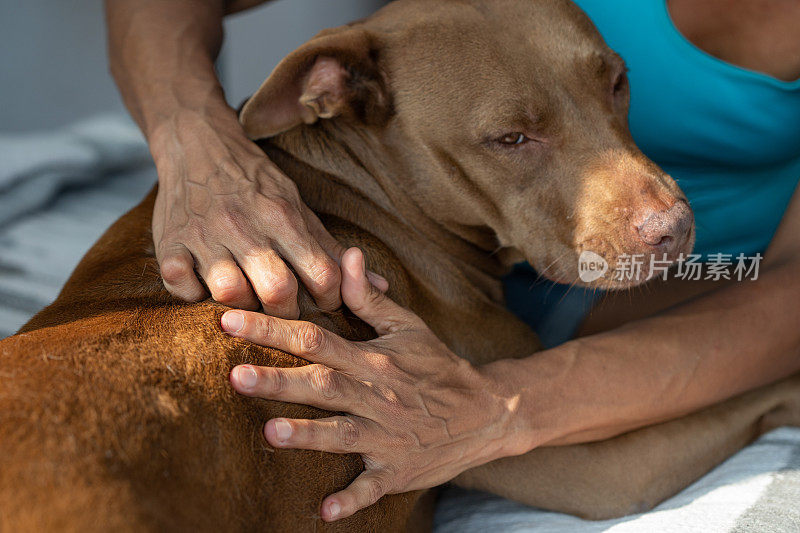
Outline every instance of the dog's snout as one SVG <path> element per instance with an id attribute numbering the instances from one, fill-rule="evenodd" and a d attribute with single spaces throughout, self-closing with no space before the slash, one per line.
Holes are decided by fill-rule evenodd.
<path id="1" fill-rule="evenodd" d="M 640 240 L 647 245 L 661 249 L 667 254 L 671 254 L 684 245 L 690 234 L 693 226 L 693 214 L 687 203 L 682 200 L 678 200 L 667 210 L 651 210 L 645 217 L 644 221 L 636 227 Z"/>

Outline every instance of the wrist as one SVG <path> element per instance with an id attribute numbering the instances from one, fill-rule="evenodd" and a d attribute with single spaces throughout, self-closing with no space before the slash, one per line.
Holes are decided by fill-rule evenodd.
<path id="1" fill-rule="evenodd" d="M 212 173 L 220 169 L 225 162 L 232 159 L 243 165 L 250 159 L 263 156 L 259 149 L 245 134 L 233 109 L 226 105 L 222 107 L 199 109 L 181 107 L 175 108 L 150 129 L 147 139 L 151 153 L 158 169 L 159 180 L 162 184 L 176 177 L 196 173 Z M 239 175 L 234 172 L 227 172 L 226 176 L 231 179 Z"/>
<path id="2" fill-rule="evenodd" d="M 170 105 L 154 105 L 144 113 L 144 117 L 142 130 L 154 155 L 163 154 L 174 151 L 176 140 L 183 140 L 191 138 L 214 136 L 238 137 L 243 141 L 247 139 L 239 123 L 235 110 L 229 107 L 224 100 L 207 102 L 201 105 L 191 105 L 187 103 L 174 102 Z"/>
<path id="3" fill-rule="evenodd" d="M 528 374 L 524 360 L 510 359 L 503 359 L 479 367 L 479 371 L 484 379 L 483 388 L 489 399 L 486 401 L 500 405 L 501 413 L 496 418 L 500 425 L 499 429 L 501 448 L 496 458 L 521 455 L 539 446 L 545 438 L 537 410 L 530 408 L 537 403 L 534 391 L 539 388 L 535 383 L 535 376 Z"/>
<path id="4" fill-rule="evenodd" d="M 521 455 L 541 446 L 551 444 L 583 429 L 582 422 L 586 416 L 585 408 L 588 404 L 575 401 L 574 388 L 571 384 L 572 370 L 582 345 L 579 339 L 523 359 L 504 359 L 485 365 L 480 369 L 483 374 L 489 376 L 495 394 L 505 399 L 508 421 L 505 440 L 508 444 L 507 455 Z"/>

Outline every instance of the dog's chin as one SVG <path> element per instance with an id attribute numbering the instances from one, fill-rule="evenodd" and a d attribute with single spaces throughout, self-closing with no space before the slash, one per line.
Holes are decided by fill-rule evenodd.
<path id="1" fill-rule="evenodd" d="M 644 284 L 653 278 L 642 276 L 638 279 L 622 280 L 606 279 L 589 282 L 579 282 L 574 285 L 589 289 L 605 291 L 617 291 L 631 289 Z"/>
<path id="2" fill-rule="evenodd" d="M 616 279 L 609 277 L 603 277 L 589 281 L 584 281 L 579 271 L 567 272 L 556 272 L 552 268 L 550 271 L 539 274 L 541 278 L 555 283 L 593 290 L 613 291 L 630 289 L 645 284 L 659 274 L 658 272 L 644 272 L 621 279 Z"/>

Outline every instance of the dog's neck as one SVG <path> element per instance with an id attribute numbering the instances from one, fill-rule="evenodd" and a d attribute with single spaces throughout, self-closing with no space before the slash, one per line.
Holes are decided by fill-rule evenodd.
<path id="1" fill-rule="evenodd" d="M 404 170 L 401 163 L 391 156 L 386 148 L 367 131 L 338 127 L 334 124 L 319 124 L 315 126 L 302 126 L 259 144 L 267 153 L 297 184 L 305 201 L 314 211 L 339 217 L 372 234 L 390 248 L 410 274 L 434 292 L 444 292 L 443 297 L 452 298 L 451 291 L 461 291 L 465 282 L 496 303 L 502 301 L 502 290 L 499 278 L 507 269 L 493 253 L 498 246 L 490 229 L 443 224 L 427 215 L 417 204 L 404 186 Z"/>

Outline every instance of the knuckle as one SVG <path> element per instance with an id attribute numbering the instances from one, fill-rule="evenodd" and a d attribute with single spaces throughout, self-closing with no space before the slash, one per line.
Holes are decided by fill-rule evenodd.
<path id="1" fill-rule="evenodd" d="M 181 281 L 193 273 L 193 264 L 187 257 L 178 255 L 173 255 L 165 258 L 160 265 L 160 270 L 162 278 L 169 283 L 176 283 Z"/>
<path id="2" fill-rule="evenodd" d="M 366 495 L 368 500 L 370 504 L 377 502 L 386 492 L 385 487 L 385 483 L 382 478 L 373 476 L 368 479 L 366 485 Z"/>
<path id="3" fill-rule="evenodd" d="M 227 277 L 218 277 L 208 281 L 209 287 L 216 300 L 224 303 L 233 302 L 246 296 L 246 288 L 239 278 L 225 276 Z"/>
<path id="4" fill-rule="evenodd" d="M 259 296 L 263 303 L 267 305 L 274 306 L 282 305 L 288 301 L 295 298 L 297 289 L 295 279 L 290 275 L 279 278 L 271 282 L 264 288 Z"/>
<path id="5" fill-rule="evenodd" d="M 385 320 L 383 326 L 389 333 L 396 333 L 402 331 L 406 331 L 414 327 L 402 317 L 393 316 Z"/>
<path id="6" fill-rule="evenodd" d="M 370 284 L 369 289 L 367 296 L 367 299 L 370 304 L 375 305 L 382 303 L 386 296 L 380 291 L 375 288 Z"/>
<path id="7" fill-rule="evenodd" d="M 338 373 L 322 365 L 312 365 L 311 373 L 310 377 L 313 389 L 323 398 L 329 400 L 334 399 L 339 396 L 341 389 L 341 384 Z"/>
<path id="8" fill-rule="evenodd" d="M 312 277 L 320 292 L 326 293 L 335 291 L 338 292 L 341 282 L 341 272 L 337 264 L 328 259 L 322 263 L 322 265 L 316 268 L 312 275 Z"/>
<path id="9" fill-rule="evenodd" d="M 392 390 L 387 390 L 383 392 L 383 397 L 386 404 L 385 408 L 388 413 L 397 414 L 403 411 L 404 405 L 397 393 Z"/>
<path id="10" fill-rule="evenodd" d="M 263 381 L 268 392 L 276 395 L 282 393 L 286 388 L 286 381 L 285 374 L 278 369 L 268 367 L 261 370 Z"/>
<path id="11" fill-rule="evenodd" d="M 338 423 L 341 443 L 345 449 L 350 449 L 355 447 L 359 440 L 360 434 L 358 427 L 350 418 L 345 418 Z"/>
<path id="12" fill-rule="evenodd" d="M 253 327 L 256 338 L 266 341 L 272 338 L 275 333 L 275 326 L 272 320 L 268 317 L 264 315 L 260 315 L 255 321 Z M 245 318 L 245 323 L 242 330 L 247 330 L 247 318 Z"/>
<path id="13" fill-rule="evenodd" d="M 373 353 L 370 358 L 372 365 L 380 375 L 387 376 L 395 376 L 398 369 L 396 363 L 391 356 L 381 353 Z"/>
<path id="14" fill-rule="evenodd" d="M 379 306 L 382 302 L 385 297 L 385 295 L 378 290 L 370 286 L 370 289 L 367 293 L 365 298 L 363 301 L 358 303 L 351 306 L 352 310 L 357 311 L 361 311 L 368 308 L 375 308 Z"/>
<path id="15" fill-rule="evenodd" d="M 300 349 L 303 353 L 316 353 L 321 349 L 325 341 L 325 335 L 323 331 L 318 325 L 307 323 L 301 326 L 298 332 L 298 338 Z"/>

